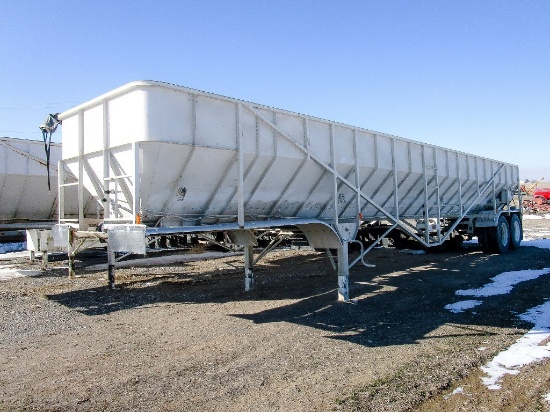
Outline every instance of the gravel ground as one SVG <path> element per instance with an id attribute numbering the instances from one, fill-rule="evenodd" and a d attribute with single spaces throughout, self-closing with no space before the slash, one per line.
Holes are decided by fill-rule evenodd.
<path id="1" fill-rule="evenodd" d="M 117 274 L 119 289 L 111 292 L 106 286 L 106 272 L 83 270 L 95 260 L 80 258 L 77 279 L 67 279 L 62 255 L 38 276 L 17 278 L 0 282 L 0 410 L 79 411 L 97 410 L 118 411 L 206 411 L 341 410 L 388 411 L 452 409 L 450 405 L 434 404 L 458 382 L 479 380 L 477 369 L 531 328 L 514 316 L 550 298 L 550 285 L 545 276 L 515 288 L 511 294 L 487 299 L 477 312 L 451 313 L 443 307 L 456 301 L 455 290 L 483 286 L 491 277 L 506 271 L 550 267 L 550 251 L 526 246 L 505 255 L 484 255 L 472 244 L 460 252 L 412 254 L 392 249 L 376 249 L 368 258 L 377 268 L 353 267 L 350 277 L 352 298 L 357 298 L 357 304 L 336 303 L 336 276 L 324 254 L 308 251 L 276 251 L 256 268 L 256 291 L 243 293 L 242 256 L 157 267 L 118 269 Z M 546 364 L 529 370 L 542 380 L 524 411 L 546 406 L 536 398 L 542 393 L 550 393 Z M 457 410 L 483 410 L 487 401 L 501 395 L 480 388 L 467 409 L 460 409 L 465 401 L 452 407 Z M 550 230 L 548 220 L 525 220 L 525 237 L 542 236 Z M 38 265 L 20 257 L 9 263 L 21 268 L 38 269 Z M 513 377 L 503 391 L 513 391 L 513 380 L 521 377 Z"/>

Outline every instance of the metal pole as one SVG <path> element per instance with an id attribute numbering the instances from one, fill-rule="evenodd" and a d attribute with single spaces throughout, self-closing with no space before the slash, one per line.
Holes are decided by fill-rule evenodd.
<path id="1" fill-rule="evenodd" d="M 394 190 L 394 210 L 395 208 L 394 215 L 396 220 L 400 220 L 399 211 L 399 200 L 398 191 L 399 187 L 397 175 L 397 164 L 395 150 L 395 139 L 392 139 L 391 151 L 392 161 L 393 180 Z"/>
<path id="2" fill-rule="evenodd" d="M 74 234 L 73 229 L 69 227 L 68 232 L 68 275 L 71 280 L 75 277 L 75 259 L 74 244 L 73 246 L 74 240 Z"/>
<path id="3" fill-rule="evenodd" d="M 45 270 L 46 269 L 48 268 L 49 259 L 48 255 L 48 251 L 46 250 L 45 249 L 42 253 L 41 266 L 41 268 Z"/>
<path id="4" fill-rule="evenodd" d="M 426 145 L 422 145 L 422 161 L 424 180 L 424 222 L 425 220 L 424 240 L 426 245 L 429 245 L 430 241 L 429 234 L 429 208 L 428 201 L 429 203 L 428 186 L 427 166 L 426 155 Z"/>
<path id="5" fill-rule="evenodd" d="M 342 247 L 338 248 L 338 301 L 346 302 L 349 301 L 349 265 L 348 248 L 348 244 L 347 240 L 342 242 Z"/>
<path id="6" fill-rule="evenodd" d="M 108 275 L 109 287 L 111 290 L 115 289 L 115 253 L 111 248 L 109 240 L 107 240 L 107 244 L 108 264 Z"/>
<path id="7" fill-rule="evenodd" d="M 360 182 L 359 157 L 358 143 L 357 134 L 357 129 L 353 129 L 353 141 L 354 163 L 355 173 L 356 195 L 356 214 L 359 220 L 359 226 L 361 223 L 362 218 L 361 211 L 361 200 L 360 193 L 361 189 Z"/>
<path id="8" fill-rule="evenodd" d="M 331 167 L 333 171 L 333 181 L 334 185 L 333 190 L 333 214 L 334 212 L 333 223 L 334 227 L 337 227 L 339 221 L 338 206 L 338 174 L 336 168 L 336 158 L 334 132 L 334 124 L 330 123 L 330 141 L 331 163 Z"/>
<path id="9" fill-rule="evenodd" d="M 239 102 L 236 107 L 236 118 L 237 156 L 237 196 L 237 205 L 238 223 L 240 227 L 244 227 L 245 220 L 244 201 L 244 149 L 242 122 L 241 120 L 242 116 L 242 106 Z"/>
<path id="10" fill-rule="evenodd" d="M 78 127 L 79 125 L 78 134 L 79 132 L 78 141 L 78 184 L 77 188 L 78 210 L 78 226 L 79 230 L 83 230 L 88 229 L 85 227 L 84 216 L 84 115 L 83 111 L 81 111 L 78 118 L 79 120 Z"/>
<path id="11" fill-rule="evenodd" d="M 64 198 L 65 200 L 64 192 L 64 188 L 63 184 L 65 183 L 65 165 L 63 160 L 59 160 L 58 165 L 58 222 L 60 223 L 64 220 L 65 216 L 64 211 Z"/>
<path id="12" fill-rule="evenodd" d="M 134 224 L 137 220 L 137 215 L 140 215 L 139 221 L 141 219 L 140 188 L 140 177 L 139 146 L 139 142 L 132 142 L 132 148 L 134 156 L 134 170 L 133 193 L 133 208 Z"/>
<path id="13" fill-rule="evenodd" d="M 111 184 L 109 178 L 111 174 L 110 171 L 110 151 L 109 147 L 110 143 L 110 135 L 109 112 L 109 106 L 106 100 L 103 103 L 103 149 L 102 153 L 103 157 L 103 185 L 102 204 L 104 208 L 104 219 L 111 219 L 110 187 Z"/>
<path id="14" fill-rule="evenodd" d="M 255 286 L 255 282 L 253 268 L 254 262 L 253 251 L 254 245 L 246 245 L 244 253 L 245 265 L 245 291 L 250 291 L 254 290 Z"/>

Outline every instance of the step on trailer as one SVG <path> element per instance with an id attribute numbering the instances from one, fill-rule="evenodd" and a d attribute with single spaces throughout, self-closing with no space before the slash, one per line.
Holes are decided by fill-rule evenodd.
<path id="1" fill-rule="evenodd" d="M 522 235 L 518 166 L 364 129 L 188 88 L 155 81 L 138 81 L 126 85 L 60 114 L 63 149 L 59 170 L 69 169 L 75 177 L 67 181 L 64 174 L 59 174 L 59 223 L 52 232 L 55 245 L 69 251 L 69 273 L 73 273 L 74 252 L 89 242 L 100 240 L 107 243 L 110 287 L 115 285 L 115 252 L 145 254 L 147 238 L 188 234 L 221 234 L 233 244 L 244 248 L 245 291 L 254 289 L 254 248 L 258 245 L 257 234 L 266 229 L 281 229 L 303 232 L 312 248 L 337 251 L 338 300 L 349 301 L 349 269 L 357 263 L 368 265 L 364 256 L 385 238 L 408 237 L 427 247 L 438 247 L 476 235 L 484 251 L 500 253 L 519 246 Z M 65 191 L 69 185 L 75 186 L 80 208 L 78 220 L 66 219 L 64 209 Z M 101 212 L 96 219 L 86 217 L 83 192 L 91 192 Z M 361 252 L 352 261 L 348 253 L 351 244 Z M 280 240 L 274 236 L 268 250 Z"/>

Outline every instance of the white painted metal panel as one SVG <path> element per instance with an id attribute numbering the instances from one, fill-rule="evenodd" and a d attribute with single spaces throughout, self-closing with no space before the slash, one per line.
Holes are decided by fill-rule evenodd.
<path id="1" fill-rule="evenodd" d="M 73 116 L 68 118 L 63 121 L 62 125 L 63 135 L 63 139 L 65 142 L 62 147 L 62 158 L 64 159 L 74 157 L 79 155 L 78 146 L 78 138 L 79 134 L 78 132 L 79 120 L 79 116 Z"/>
<path id="2" fill-rule="evenodd" d="M 84 139 L 84 152 L 89 153 L 101 150 L 103 146 L 102 135 L 103 115 L 103 111 L 101 106 L 97 106 L 99 107 L 92 108 L 84 113 L 84 117 L 83 121 L 84 127 L 84 136 L 97 136 L 100 138 L 92 139 Z"/>

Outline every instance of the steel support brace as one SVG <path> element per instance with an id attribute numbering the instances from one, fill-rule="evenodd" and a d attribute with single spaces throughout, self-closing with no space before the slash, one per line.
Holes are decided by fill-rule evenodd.
<path id="1" fill-rule="evenodd" d="M 254 264 L 254 258 L 253 254 L 254 246 L 252 245 L 246 245 L 245 248 L 244 258 L 245 262 L 245 291 L 250 291 L 254 290 L 255 286 L 254 271 L 253 272 Z"/>
<path id="2" fill-rule="evenodd" d="M 109 287 L 111 290 L 115 289 L 115 264 L 116 258 L 115 253 L 112 249 L 108 241 L 107 243 L 108 265 L 108 277 Z"/>
<path id="3" fill-rule="evenodd" d="M 242 104 L 238 103 L 236 112 L 237 116 L 236 121 L 237 127 L 236 132 L 237 136 L 237 172 L 238 176 L 237 185 L 237 206 L 238 222 L 240 227 L 244 227 L 245 220 L 244 199 L 244 149 L 242 121 Z"/>
<path id="4" fill-rule="evenodd" d="M 349 301 L 349 267 L 348 248 L 348 244 L 347 240 L 342 242 L 342 247 L 338 248 L 338 301 L 346 302 Z"/>
<path id="5" fill-rule="evenodd" d="M 41 268 L 45 271 L 48 267 L 49 260 L 48 251 L 46 250 L 45 249 L 42 253 L 41 264 Z"/>
<path id="6" fill-rule="evenodd" d="M 254 264 L 256 264 L 264 257 L 273 250 L 283 241 L 288 238 L 288 234 L 278 234 L 267 246 L 258 256 L 254 261 Z"/>
<path id="7" fill-rule="evenodd" d="M 75 277 L 75 256 L 76 254 L 74 246 L 74 233 L 73 229 L 69 228 L 68 233 L 68 275 L 71 280 Z"/>

